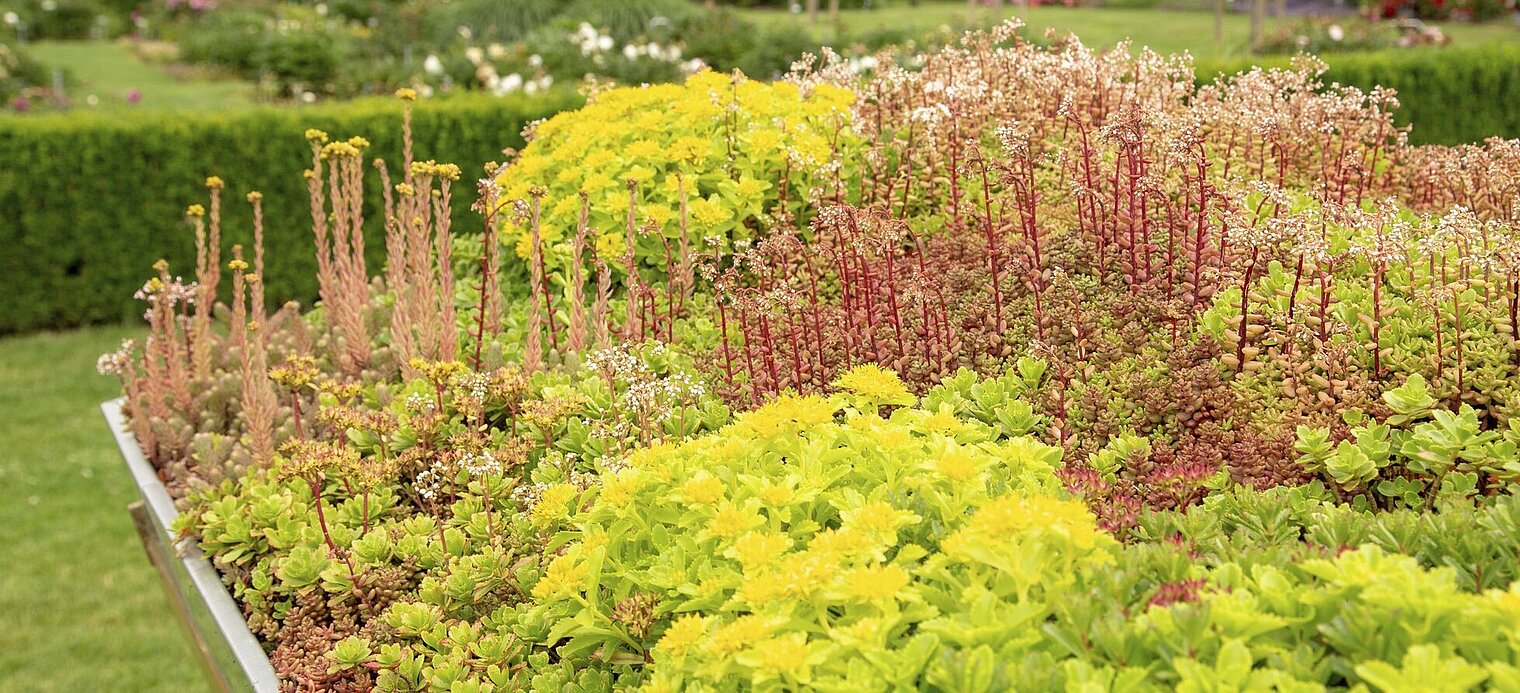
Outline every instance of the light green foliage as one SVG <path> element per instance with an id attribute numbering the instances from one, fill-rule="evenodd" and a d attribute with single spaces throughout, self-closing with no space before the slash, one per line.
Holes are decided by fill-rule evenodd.
<path id="1" fill-rule="evenodd" d="M 945 407 L 957 415 L 968 417 L 997 428 L 1000 434 L 1006 436 L 1018 436 L 1043 430 L 1043 421 L 1028 402 L 1025 396 L 1041 388 L 1045 381 L 1045 363 L 1036 359 L 1025 357 L 1018 361 L 1015 368 L 997 378 L 982 379 L 969 369 L 963 368 L 926 393 L 921 404 L 923 409 L 936 412 Z"/>
<path id="2" fill-rule="evenodd" d="M 1444 692 L 1467 691 L 1484 682 L 1490 676 L 1483 668 L 1472 665 L 1461 659 L 1445 657 L 1438 646 L 1431 645 L 1421 645 L 1412 648 L 1407 652 L 1399 666 L 1380 661 L 1357 665 L 1356 674 L 1375 689 L 1388 692 L 1408 690 L 1439 691 Z"/>
<path id="3" fill-rule="evenodd" d="M 1458 582 L 1466 591 L 1507 587 L 1520 569 L 1512 559 L 1520 549 L 1520 501 L 1506 494 L 1486 505 L 1448 504 L 1438 513 L 1425 513 L 1421 503 L 1374 514 L 1339 503 L 1329 489 L 1317 482 L 1305 486 L 1256 492 L 1240 488 L 1212 496 L 1187 513 L 1153 513 L 1142 518 L 1135 536 L 1146 543 L 1177 539 L 1190 548 L 1194 560 L 1209 566 L 1233 561 L 1243 565 L 1288 563 L 1348 547 L 1370 544 L 1417 559 L 1425 567 L 1449 567 L 1457 572 Z"/>
<path id="4" fill-rule="evenodd" d="M 1388 421 L 1402 423 L 1396 426 L 1366 422 L 1351 428 L 1353 439 L 1331 444 L 1329 428 L 1300 426 L 1295 447 L 1301 454 L 1299 461 L 1310 469 L 1320 470 L 1344 490 L 1355 493 L 1371 488 L 1388 503 L 1409 507 L 1434 504 L 1439 498 L 1461 499 L 1494 482 L 1505 488 L 1520 478 L 1520 465 L 1514 452 L 1520 443 L 1520 432 L 1512 423 L 1503 431 L 1484 430 L 1475 409 L 1465 403 L 1456 411 L 1434 408 L 1435 402 L 1426 392 L 1423 379 L 1415 375 L 1403 386 L 1385 393 L 1384 398 L 1395 413 Z"/>

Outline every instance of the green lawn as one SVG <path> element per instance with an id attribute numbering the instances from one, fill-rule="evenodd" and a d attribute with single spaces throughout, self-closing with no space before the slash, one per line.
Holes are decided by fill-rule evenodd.
<path id="1" fill-rule="evenodd" d="M 990 25 L 1006 17 L 1021 16 L 1034 35 L 1042 35 L 1047 28 L 1074 33 L 1090 47 L 1109 47 L 1128 37 L 1137 46 L 1148 46 L 1160 53 L 1179 53 L 1185 50 L 1200 58 L 1227 58 L 1244 56 L 1249 34 L 1249 18 L 1242 13 L 1230 13 L 1225 16 L 1223 44 L 1214 41 L 1214 16 L 1211 12 L 1096 8 L 1072 8 L 1055 5 L 1017 9 L 1006 6 L 999 12 L 988 9 L 970 9 L 961 1 L 925 2 L 916 7 L 900 4 L 874 10 L 842 10 L 840 22 L 846 37 L 883 28 L 906 28 L 926 33 L 941 25 L 957 26 Z M 1454 45 L 1475 45 L 1520 40 L 1520 31 L 1502 21 L 1484 25 L 1442 24 L 1440 28 L 1452 38 Z M 810 31 L 821 40 L 831 40 L 837 33 L 824 12 L 818 24 L 810 26 L 804 14 L 762 9 L 742 11 L 745 16 L 759 23 L 787 26 L 799 31 Z"/>
<path id="2" fill-rule="evenodd" d="M 244 82 L 226 79 L 181 80 L 158 66 L 145 63 L 126 44 L 100 41 L 60 41 L 29 44 L 26 49 L 42 64 L 66 69 L 76 82 L 69 89 L 69 96 L 77 108 L 88 111 L 87 99 L 91 94 L 97 97 L 99 110 L 141 109 L 164 110 L 212 110 L 245 105 L 251 102 L 252 86 Z M 125 102 L 126 94 L 135 89 L 141 93 L 141 101 L 134 106 Z"/>
<path id="3" fill-rule="evenodd" d="M 205 687 L 135 533 L 126 505 L 138 496 L 97 407 L 117 394 L 114 380 L 95 374 L 94 358 L 140 331 L 118 327 L 0 339 L 0 538 L 0 691 L 189 691 Z"/>

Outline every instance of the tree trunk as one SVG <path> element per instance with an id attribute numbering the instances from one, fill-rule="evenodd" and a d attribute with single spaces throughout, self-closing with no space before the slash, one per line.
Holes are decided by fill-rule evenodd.
<path id="1" fill-rule="evenodd" d="M 1227 4 L 1227 0 L 1216 0 L 1214 7 L 1214 39 L 1216 44 L 1216 48 L 1222 51 L 1224 40 L 1224 20 Z"/>
<path id="2" fill-rule="evenodd" d="M 829 17 L 830 21 L 837 29 L 840 17 L 840 0 L 829 0 Z"/>
<path id="3" fill-rule="evenodd" d="M 1250 24 L 1250 34 L 1249 39 L 1251 52 L 1255 53 L 1261 41 L 1268 0 L 1252 0 Z"/>
<path id="4" fill-rule="evenodd" d="M 807 0 L 806 6 L 806 10 L 809 23 L 816 24 L 819 16 L 819 0 Z"/>

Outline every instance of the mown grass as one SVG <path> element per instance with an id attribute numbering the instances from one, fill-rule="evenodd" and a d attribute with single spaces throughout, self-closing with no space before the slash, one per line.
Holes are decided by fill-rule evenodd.
<path id="1" fill-rule="evenodd" d="M 1162 54 L 1188 51 L 1198 58 L 1230 58 L 1246 56 L 1249 33 L 1249 18 L 1241 13 L 1228 13 L 1224 18 L 1222 43 L 1214 40 L 1214 16 L 1211 12 L 1166 10 L 1044 6 L 1019 9 L 1006 5 L 999 12 L 988 8 L 972 9 L 960 0 L 922 3 L 917 6 L 897 5 L 871 10 L 842 10 L 839 28 L 828 22 L 826 12 L 817 24 L 810 24 L 804 15 L 770 9 L 745 10 L 743 15 L 757 22 L 807 31 L 823 41 L 885 29 L 928 32 L 943 24 L 953 27 L 989 25 L 1008 17 L 1021 16 L 1032 35 L 1042 35 L 1048 27 L 1060 33 L 1076 33 L 1089 47 L 1107 48 L 1129 38 L 1136 49 L 1145 45 Z M 1520 32 L 1503 21 L 1480 25 L 1449 23 L 1438 25 L 1458 45 L 1479 45 L 1520 40 Z M 1269 19 L 1269 31 L 1278 21 Z"/>
<path id="2" fill-rule="evenodd" d="M 158 66 L 143 62 L 126 44 L 101 41 L 58 41 L 29 44 L 27 50 L 44 65 L 66 69 L 75 83 L 66 91 L 76 109 L 110 111 L 130 109 L 201 111 L 248 105 L 252 102 L 252 85 L 242 81 L 227 79 L 180 79 Z M 135 105 L 127 102 L 127 93 L 138 89 L 142 98 Z M 91 107 L 86 101 L 93 94 L 99 104 Z"/>
<path id="3" fill-rule="evenodd" d="M 97 406 L 117 394 L 117 383 L 94 372 L 95 357 L 140 331 L 116 326 L 0 339 L 0 510 L 0 691 L 188 691 L 205 687 L 140 544 L 125 506 L 138 497 Z"/>

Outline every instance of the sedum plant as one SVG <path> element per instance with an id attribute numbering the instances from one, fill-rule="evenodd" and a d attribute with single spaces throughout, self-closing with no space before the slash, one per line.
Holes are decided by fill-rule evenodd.
<path id="1" fill-rule="evenodd" d="M 604 476 L 594 498 L 566 518 L 554 542 L 565 547 L 532 590 L 540 602 L 531 614 L 555 625 L 543 637 L 565 655 L 588 653 L 606 661 L 653 662 L 652 688 L 759 686 L 913 686 L 930 668 L 936 677 L 954 675 L 933 662 L 942 647 L 967 648 L 1010 635 L 1041 616 L 1041 604 L 1065 588 L 1059 576 L 1088 566 L 1108 540 L 1081 504 L 1057 497 L 1059 450 L 950 413 L 921 409 L 894 375 L 869 366 L 854 369 L 840 379 L 841 392 L 831 397 L 786 395 L 742 416 L 716 434 L 679 445 L 640 450 L 616 475 Z"/>
<path id="2" fill-rule="evenodd" d="M 307 180 L 321 301 L 309 312 L 265 297 L 261 195 L 223 210 L 224 180 L 208 178 L 206 204 L 187 209 L 198 253 L 193 282 L 158 264 L 142 291 L 150 335 L 100 362 L 122 381 L 133 431 L 185 509 L 179 526 L 214 558 L 289 689 L 427 691 L 670 689 L 1277 690 L 1515 687 L 1516 431 L 1512 410 L 1517 369 L 1516 145 L 1499 140 L 1457 149 L 1409 147 L 1392 121 L 1395 95 L 1321 84 L 1315 60 L 1198 83 L 1188 59 L 1022 41 L 1011 23 L 858 78 L 825 55 L 774 85 L 703 72 L 683 84 L 600 90 L 586 108 L 537 124 L 527 150 L 483 169 L 468 224 L 451 215 L 465 170 L 412 151 L 410 90 L 401 91 L 403 156 L 398 166 L 364 160 L 368 141 L 311 130 Z M 251 214 L 251 242 L 224 248 L 223 215 Z M 384 246 L 385 267 L 371 268 L 365 243 Z"/>
<path id="3" fill-rule="evenodd" d="M 590 229 L 589 245 L 599 259 L 619 271 L 649 272 L 672 282 L 681 281 L 681 274 L 669 271 L 678 263 L 689 281 L 692 266 L 705 254 L 730 251 L 755 241 L 776 216 L 803 223 L 811 214 L 810 200 L 819 195 L 841 195 L 852 182 L 854 163 L 845 157 L 857 140 L 851 127 L 853 91 L 827 84 L 804 88 L 792 83 L 767 83 L 709 71 L 694 75 L 681 84 L 610 88 L 593 94 L 585 107 L 557 115 L 531 127 L 529 145 L 499 174 L 503 200 L 528 200 L 534 186 L 540 186 L 538 222 L 550 270 L 562 268 L 571 260 L 570 244 L 578 229 Z M 525 259 L 531 254 L 531 233 L 524 223 L 511 223 L 503 238 Z"/>

